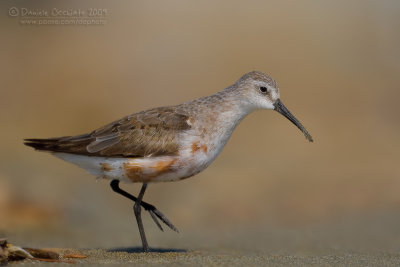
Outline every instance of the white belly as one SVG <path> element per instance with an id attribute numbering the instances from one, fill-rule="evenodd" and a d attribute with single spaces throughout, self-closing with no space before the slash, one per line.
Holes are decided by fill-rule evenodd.
<path id="1" fill-rule="evenodd" d="M 77 165 L 96 177 L 106 179 L 115 179 L 127 182 L 156 182 L 175 181 L 190 177 L 200 172 L 210 165 L 212 160 L 207 154 L 208 152 L 205 146 L 193 146 L 188 156 L 185 150 L 185 155 L 136 158 L 126 158 L 114 157 L 108 158 L 62 153 L 52 153 L 57 157 Z"/>

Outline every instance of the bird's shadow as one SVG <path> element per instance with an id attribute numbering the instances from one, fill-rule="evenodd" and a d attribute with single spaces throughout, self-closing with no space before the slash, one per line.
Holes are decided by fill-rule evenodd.
<path id="1" fill-rule="evenodd" d="M 142 247 L 120 247 L 118 248 L 112 248 L 107 250 L 107 252 L 117 252 L 136 253 L 141 253 L 143 252 Z M 188 251 L 185 249 L 164 248 L 150 248 L 150 251 L 148 252 L 163 253 L 172 253 L 170 252 L 177 253 L 184 253 Z"/>

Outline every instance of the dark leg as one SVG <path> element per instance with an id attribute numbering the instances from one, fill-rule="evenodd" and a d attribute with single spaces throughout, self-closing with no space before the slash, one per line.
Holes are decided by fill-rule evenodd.
<path id="1" fill-rule="evenodd" d="M 134 212 L 137 222 L 142 242 L 143 250 L 143 252 L 149 252 L 149 248 L 145 234 L 143 225 L 141 217 L 141 202 L 143 198 L 147 185 L 146 183 L 143 183 L 143 185 L 136 201 L 133 208 Z"/>
<path id="2" fill-rule="evenodd" d="M 149 212 L 152 218 L 157 225 L 160 229 L 161 230 L 163 230 L 160 224 L 157 219 L 158 218 L 170 228 L 175 231 L 179 232 L 177 228 L 168 220 L 164 214 L 163 214 L 157 209 L 152 205 L 146 202 L 142 201 L 140 201 L 140 205 L 147 211 Z M 113 191 L 135 202 L 136 203 L 138 199 L 138 198 L 123 190 L 119 187 L 119 180 L 112 180 L 110 184 L 111 187 Z"/>

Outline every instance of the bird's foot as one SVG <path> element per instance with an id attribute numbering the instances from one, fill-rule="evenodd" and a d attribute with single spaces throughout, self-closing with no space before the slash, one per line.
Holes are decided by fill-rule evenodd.
<path id="1" fill-rule="evenodd" d="M 178 229 L 171 223 L 167 217 L 154 206 L 146 202 L 143 202 L 143 200 L 140 204 L 145 210 L 149 212 L 153 220 L 162 232 L 164 230 L 158 220 L 159 219 L 171 229 L 174 231 L 179 233 Z"/>
<path id="2" fill-rule="evenodd" d="M 144 190 L 142 186 L 143 191 L 140 198 L 138 198 L 123 190 L 119 187 L 119 180 L 114 180 L 110 181 L 110 185 L 113 191 L 135 202 L 135 206 L 140 206 L 135 208 L 139 211 L 139 207 L 142 206 L 145 210 L 149 212 L 152 218 L 161 231 L 163 231 L 163 229 L 161 225 L 158 220 L 159 219 L 168 226 L 168 227 L 177 232 L 179 232 L 177 228 L 170 222 L 166 216 L 162 213 L 154 206 L 146 202 L 142 201 L 142 198 L 147 185 L 144 184 Z"/>

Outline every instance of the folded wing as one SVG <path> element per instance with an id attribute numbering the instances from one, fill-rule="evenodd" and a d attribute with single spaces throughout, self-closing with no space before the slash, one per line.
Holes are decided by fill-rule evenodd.
<path id="1" fill-rule="evenodd" d="M 173 155 L 177 153 L 179 148 L 178 139 L 179 132 L 190 129 L 190 125 L 187 123 L 189 116 L 184 112 L 176 107 L 162 107 L 140 112 L 123 118 L 113 122 L 90 133 L 77 136 L 68 136 L 56 138 L 42 139 L 25 139 L 25 145 L 30 146 L 38 150 L 86 155 L 92 156 L 113 157 L 139 157 L 169 155 Z"/>

